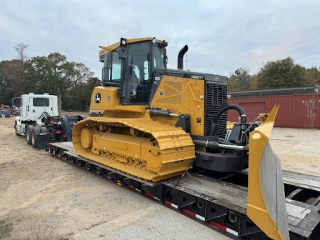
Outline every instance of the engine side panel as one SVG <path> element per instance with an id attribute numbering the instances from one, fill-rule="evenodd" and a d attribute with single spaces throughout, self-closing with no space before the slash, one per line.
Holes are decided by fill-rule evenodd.
<path id="1" fill-rule="evenodd" d="M 181 114 L 190 114 L 191 134 L 198 135 L 204 135 L 204 123 L 205 125 L 204 112 L 205 114 L 204 105 L 205 92 L 204 85 L 205 81 L 187 78 L 168 76 L 164 75 L 162 78 L 159 86 L 157 90 L 151 103 L 151 107 L 154 108 L 169 109 L 172 113 Z M 156 116 L 158 117 L 153 117 L 153 119 L 168 123 L 175 124 L 178 119 L 176 118 L 171 118 Z"/>

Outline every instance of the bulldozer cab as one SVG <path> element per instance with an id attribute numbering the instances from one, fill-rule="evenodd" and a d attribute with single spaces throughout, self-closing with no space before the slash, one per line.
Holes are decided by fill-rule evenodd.
<path id="1" fill-rule="evenodd" d="M 102 81 L 105 86 L 112 86 L 119 87 L 118 95 L 121 99 L 120 105 L 148 105 L 150 100 L 150 95 L 152 88 L 152 77 L 154 69 L 165 69 L 167 64 L 166 49 L 167 43 L 164 41 L 156 40 L 155 38 L 135 39 L 126 40 L 123 37 L 119 43 L 106 48 L 102 47 L 102 52 L 100 52 L 100 61 L 104 63 L 104 66 L 102 70 Z"/>

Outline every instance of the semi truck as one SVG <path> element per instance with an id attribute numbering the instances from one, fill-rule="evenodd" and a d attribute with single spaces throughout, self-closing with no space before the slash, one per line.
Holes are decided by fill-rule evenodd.
<path id="1" fill-rule="evenodd" d="M 58 97 L 47 93 L 41 94 L 27 93 L 29 94 L 23 94 L 20 98 L 20 105 L 19 109 L 20 115 L 16 117 L 14 128 L 17 136 L 25 136 L 27 143 L 38 149 L 44 149 L 48 142 L 71 141 L 72 139 L 72 131 L 75 124 L 79 121 L 85 119 L 85 116 L 62 116 L 58 113 L 60 112 L 58 105 Z"/>

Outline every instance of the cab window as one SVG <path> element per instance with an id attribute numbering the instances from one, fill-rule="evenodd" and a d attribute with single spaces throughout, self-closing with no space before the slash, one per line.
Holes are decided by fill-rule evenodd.
<path id="1" fill-rule="evenodd" d="M 144 63 L 144 80 L 147 80 L 145 81 L 149 80 L 149 63 L 150 62 L 146 61 Z"/>
<path id="2" fill-rule="evenodd" d="M 147 96 L 149 85 L 149 81 L 150 75 L 149 70 L 150 70 L 148 57 L 150 54 L 151 46 L 149 42 L 144 42 L 140 43 L 136 43 L 128 46 L 128 52 L 126 78 L 127 79 L 126 84 L 126 102 L 128 103 L 147 102 Z"/>
<path id="3" fill-rule="evenodd" d="M 48 107 L 49 105 L 49 99 L 47 98 L 33 98 L 33 106 L 38 107 L 43 106 Z"/>
<path id="4" fill-rule="evenodd" d="M 104 56 L 104 66 L 102 70 L 102 78 L 103 82 L 113 82 L 120 83 L 121 81 L 121 76 L 122 66 L 121 61 L 119 58 L 117 50 L 114 51 L 109 53 Z"/>

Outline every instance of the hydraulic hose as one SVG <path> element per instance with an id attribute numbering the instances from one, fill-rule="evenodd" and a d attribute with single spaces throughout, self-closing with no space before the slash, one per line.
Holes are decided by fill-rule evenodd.
<path id="1" fill-rule="evenodd" d="M 238 111 L 239 114 L 241 119 L 240 122 L 242 123 L 246 123 L 246 115 L 244 109 L 240 106 L 236 104 L 231 104 L 233 105 L 228 105 L 220 110 L 216 116 L 213 120 L 213 123 L 217 123 L 222 114 L 231 109 L 233 109 L 237 111 Z"/>
<path id="2" fill-rule="evenodd" d="M 246 123 L 246 115 L 244 110 L 241 106 L 234 104 L 230 105 L 228 105 L 221 109 L 213 120 L 212 119 L 212 124 L 210 132 L 210 136 L 214 135 L 213 134 L 219 119 L 222 115 L 222 114 L 231 109 L 237 110 L 239 114 L 241 119 L 241 123 Z"/>

